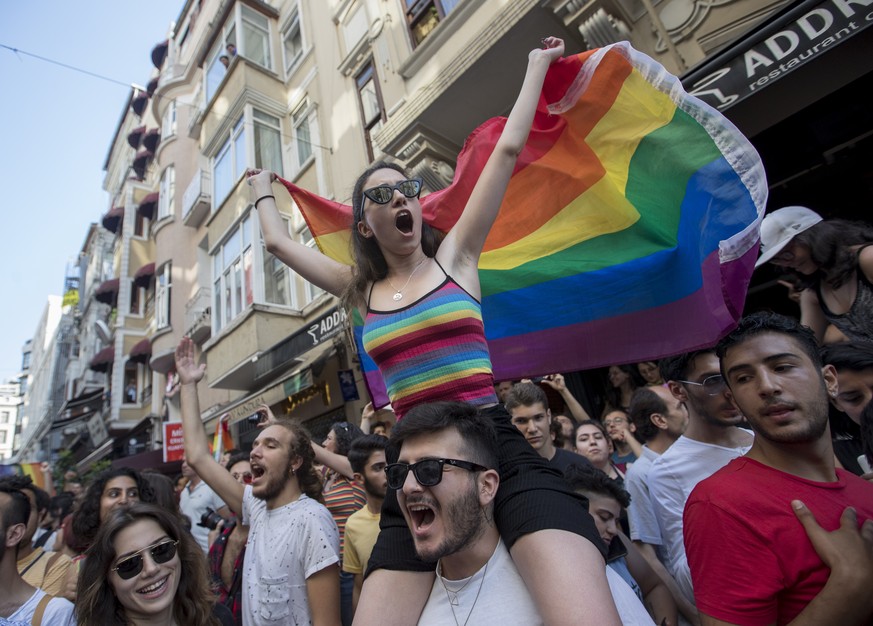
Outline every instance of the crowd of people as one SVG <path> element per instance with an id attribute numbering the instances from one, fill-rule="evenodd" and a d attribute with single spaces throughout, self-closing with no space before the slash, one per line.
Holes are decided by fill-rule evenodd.
<path id="1" fill-rule="evenodd" d="M 245 624 L 497 625 L 866 624 L 873 618 L 873 486 L 870 481 L 873 380 L 873 236 L 866 226 L 826 220 L 799 206 L 775 211 L 763 221 L 761 258 L 792 271 L 803 322 L 773 313 L 752 313 L 716 345 L 654 361 L 608 367 L 602 412 L 591 414 L 571 392 L 562 373 L 521 381 L 494 381 L 485 337 L 477 263 L 532 122 L 546 70 L 563 52 L 563 41 L 549 37 L 532 53 L 518 100 L 456 226 L 440 237 L 421 219 L 420 182 L 394 164 L 376 163 L 354 185 L 352 235 L 355 266 L 344 266 L 291 239 L 271 192 L 275 174 L 254 169 L 247 172 L 267 249 L 301 276 L 362 312 L 365 348 L 384 376 L 396 419 L 378 422 L 370 405 L 359 423 L 334 423 L 324 441 L 314 442 L 299 422 L 274 416 L 266 406 L 251 450 L 214 459 L 203 427 L 197 389 L 206 372 L 191 340 L 183 337 L 174 354 L 186 454 L 181 481 L 127 468 L 107 470 L 75 493 L 47 494 L 23 477 L 0 478 L 0 522 L 5 540 L 0 549 L 0 624 Z"/>

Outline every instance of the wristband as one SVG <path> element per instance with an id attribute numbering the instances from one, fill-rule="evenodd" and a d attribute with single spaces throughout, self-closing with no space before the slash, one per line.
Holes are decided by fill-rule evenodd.
<path id="1" fill-rule="evenodd" d="M 267 198 L 271 198 L 275 200 L 275 196 L 273 195 L 266 195 L 257 199 L 254 203 L 254 206 L 257 210 L 259 202 Z"/>

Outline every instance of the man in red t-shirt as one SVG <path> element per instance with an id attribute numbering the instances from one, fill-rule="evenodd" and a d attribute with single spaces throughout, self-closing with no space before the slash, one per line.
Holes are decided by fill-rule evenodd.
<path id="1" fill-rule="evenodd" d="M 697 603 L 703 626 L 726 624 L 758 625 L 781 624 L 867 624 L 873 613 L 873 593 L 869 593 L 873 570 L 873 485 L 835 466 L 828 420 L 828 398 L 839 391 L 833 366 L 822 366 L 813 333 L 793 320 L 773 313 L 757 313 L 741 320 L 738 328 L 719 343 L 717 353 L 732 399 L 757 434 L 752 449 L 700 483 L 692 492 L 684 511 L 684 537 Z"/>

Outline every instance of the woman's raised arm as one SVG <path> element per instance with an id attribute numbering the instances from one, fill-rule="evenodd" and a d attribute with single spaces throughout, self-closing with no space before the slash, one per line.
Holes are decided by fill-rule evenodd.
<path id="1" fill-rule="evenodd" d="M 351 268 L 324 255 L 316 248 L 307 246 L 292 239 L 276 205 L 272 184 L 277 178 L 275 173 L 263 170 L 251 169 L 245 172 L 252 190 L 253 201 L 257 210 L 261 229 L 267 250 L 274 255 L 292 270 L 314 285 L 336 296 L 340 296 L 351 280 Z"/>
<path id="2" fill-rule="evenodd" d="M 504 129 L 473 190 L 463 213 L 444 241 L 440 250 L 446 249 L 446 256 L 455 271 L 464 274 L 476 271 L 480 254 L 491 227 L 496 218 L 518 157 L 526 142 L 531 128 L 547 70 L 552 63 L 564 54 L 564 43 L 560 38 L 548 37 L 542 40 L 543 47 L 530 51 L 526 74 L 518 97 L 509 115 Z"/>

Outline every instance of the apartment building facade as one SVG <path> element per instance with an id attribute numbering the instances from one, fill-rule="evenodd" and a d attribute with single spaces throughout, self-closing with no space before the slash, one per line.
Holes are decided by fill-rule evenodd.
<path id="1" fill-rule="evenodd" d="M 71 365 L 63 422 L 85 407 L 102 415 L 105 429 L 83 441 L 91 450 L 79 462 L 86 464 L 107 455 L 146 465 L 156 461 L 164 424 L 177 418 L 177 392 L 172 353 L 181 336 L 193 337 L 207 366 L 206 383 L 200 386 L 204 424 L 210 431 L 221 416 L 228 415 L 237 444 L 244 447 L 256 430 L 248 418 L 264 403 L 276 413 L 302 420 L 318 438 L 337 420 L 356 421 L 367 398 L 347 320 L 336 299 L 305 282 L 266 251 L 244 173 L 247 167 L 266 168 L 322 196 L 347 203 L 356 174 L 378 159 L 401 163 L 433 192 L 451 183 L 457 155 L 469 133 L 489 117 L 508 113 L 520 85 L 528 51 L 549 33 L 566 39 L 568 54 L 625 39 L 663 64 L 732 117 L 731 108 L 707 87 L 712 79 L 700 70 L 764 41 L 790 20 L 818 14 L 824 1 L 736 0 L 715 3 L 684 0 L 189 0 L 150 54 L 155 68 L 146 89 L 132 91 L 107 156 L 105 187 L 110 198 L 100 234 L 110 238 L 108 262 L 96 263 L 100 238 L 91 230 L 82 253 L 87 263 L 80 285 L 79 354 Z M 289 196 L 277 188 L 277 200 L 291 237 L 308 246 L 315 243 Z M 734 107 L 737 124 L 755 134 L 767 126 L 748 112 L 752 97 Z M 790 82 L 768 86 L 772 98 L 790 97 Z"/>

